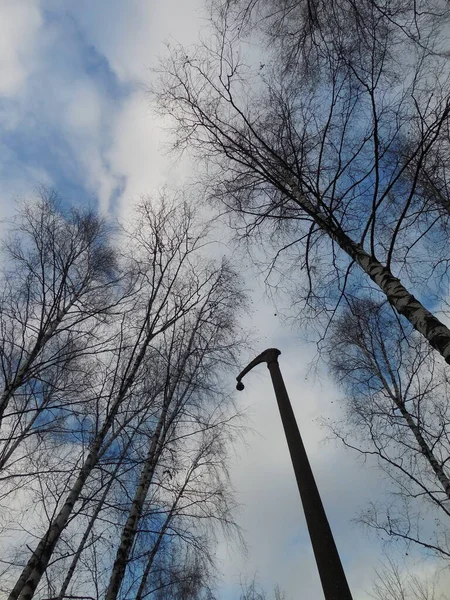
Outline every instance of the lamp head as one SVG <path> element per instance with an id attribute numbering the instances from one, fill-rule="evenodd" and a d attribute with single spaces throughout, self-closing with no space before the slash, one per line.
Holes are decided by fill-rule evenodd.
<path id="1" fill-rule="evenodd" d="M 241 392 L 244 388 L 244 385 L 241 380 L 247 373 L 257 365 L 265 361 L 268 365 L 273 362 L 277 362 L 277 358 L 281 353 L 278 349 L 274 348 L 269 348 L 260 354 L 245 367 L 242 372 L 238 375 L 236 389 Z"/>

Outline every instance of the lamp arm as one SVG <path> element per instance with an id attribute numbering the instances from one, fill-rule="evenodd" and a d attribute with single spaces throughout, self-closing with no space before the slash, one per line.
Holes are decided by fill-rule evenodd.
<path id="1" fill-rule="evenodd" d="M 237 382 L 236 388 L 240 391 L 244 390 L 244 385 L 241 380 L 247 373 L 260 363 L 264 362 L 268 365 L 273 362 L 277 362 L 278 357 L 281 353 L 279 349 L 273 348 L 269 348 L 264 351 L 260 354 L 247 365 L 236 378 Z"/>

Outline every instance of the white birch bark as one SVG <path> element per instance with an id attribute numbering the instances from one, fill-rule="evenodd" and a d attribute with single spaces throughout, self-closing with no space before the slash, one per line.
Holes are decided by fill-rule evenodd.
<path id="1" fill-rule="evenodd" d="M 122 531 L 120 543 L 118 548 L 107 591 L 105 596 L 105 600 L 115 600 L 119 592 L 123 579 L 131 550 L 137 531 L 137 527 L 142 514 L 143 507 L 152 481 L 157 461 L 157 457 L 160 446 L 160 441 L 168 409 L 168 402 L 163 407 L 156 427 L 153 433 L 144 466 L 141 472 L 139 480 L 128 516 L 127 520 Z"/>
<path id="2" fill-rule="evenodd" d="M 31 600 L 50 559 L 59 537 L 66 526 L 75 504 L 79 498 L 88 477 L 97 464 L 103 443 L 113 423 L 122 402 L 126 396 L 134 380 L 140 366 L 145 356 L 148 345 L 153 337 L 153 333 L 149 332 L 135 360 L 128 376 L 119 390 L 115 403 L 108 417 L 93 444 L 74 484 L 63 506 L 51 525 L 37 546 L 7 600 Z"/>
<path id="3" fill-rule="evenodd" d="M 179 492 L 170 510 L 158 535 L 158 537 L 148 557 L 146 564 L 135 600 L 142 600 L 150 573 L 155 559 L 166 532 L 172 520 L 175 515 L 178 504 L 183 494 L 189 479 L 187 478 L 183 486 Z"/>
<path id="4" fill-rule="evenodd" d="M 379 262 L 377 258 L 367 253 L 363 247 L 352 239 L 336 224 L 325 214 L 318 210 L 304 195 L 300 194 L 296 186 L 291 184 L 291 193 L 295 198 L 296 202 L 363 270 L 381 290 L 386 296 L 392 306 L 412 324 L 414 328 L 428 340 L 431 346 L 441 354 L 446 362 L 450 364 L 450 331 L 442 322 L 423 306 L 421 302 L 414 297 L 391 272 L 386 266 Z"/>
<path id="5" fill-rule="evenodd" d="M 37 546 L 8 598 L 10 600 L 30 600 L 33 596 L 35 590 L 48 564 L 56 544 L 62 532 L 66 526 L 75 504 L 79 498 L 85 483 L 90 473 L 97 463 L 100 450 L 105 437 L 110 426 L 108 421 L 108 426 L 103 428 L 101 433 L 97 438 L 89 453 L 85 462 L 63 506 L 55 519 Z"/>
<path id="6" fill-rule="evenodd" d="M 421 452 L 430 465 L 442 486 L 447 498 L 450 499 L 450 480 L 447 476 L 443 467 L 436 458 L 432 450 L 424 438 L 418 426 L 411 415 L 406 409 L 404 403 L 398 399 L 394 399 L 397 406 L 412 432 L 419 446 Z"/>
<path id="7" fill-rule="evenodd" d="M 131 443 L 131 439 L 125 448 L 121 458 L 115 467 L 100 499 L 90 519 L 87 527 L 78 546 L 76 553 L 73 557 L 65 578 L 57 597 L 56 600 L 62 600 L 66 595 L 67 590 L 74 574 L 80 558 L 87 542 L 90 534 L 101 511 L 108 496 L 110 490 L 122 465 L 123 459 Z"/>
<path id="8" fill-rule="evenodd" d="M 197 329 L 201 324 L 202 311 L 208 306 L 208 297 L 199 313 L 194 327 L 189 336 L 182 363 L 178 365 L 178 371 L 171 386 L 169 367 L 167 371 L 166 391 L 160 416 L 152 437 L 144 466 L 141 473 L 127 520 L 122 531 L 120 542 L 107 590 L 105 600 L 116 600 L 124 577 L 129 557 L 136 535 L 143 508 L 153 477 L 154 473 L 168 427 L 176 417 L 176 408 L 168 419 L 168 413 L 175 391 L 180 380 L 196 338 Z M 187 384 L 181 396 L 182 400 L 189 389 L 189 384 Z M 171 341 L 170 355 L 173 350 L 173 340 Z"/>

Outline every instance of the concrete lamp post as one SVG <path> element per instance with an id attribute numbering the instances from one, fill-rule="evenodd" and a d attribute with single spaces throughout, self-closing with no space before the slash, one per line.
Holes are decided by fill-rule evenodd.
<path id="1" fill-rule="evenodd" d="M 258 355 L 237 377 L 237 390 L 242 391 L 244 386 L 241 380 L 249 371 L 262 362 L 266 362 L 270 373 L 286 437 L 311 541 L 324 594 L 326 600 L 353 600 L 329 524 L 315 481 L 284 383 L 278 363 L 278 357 L 281 353 L 278 349 L 270 348 Z"/>

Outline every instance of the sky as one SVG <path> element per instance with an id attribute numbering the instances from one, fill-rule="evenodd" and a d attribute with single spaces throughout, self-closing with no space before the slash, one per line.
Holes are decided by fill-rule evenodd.
<path id="1" fill-rule="evenodd" d="M 41 184 L 55 188 L 67 204 L 90 203 L 106 214 L 125 217 L 136 200 L 165 184 L 180 185 L 189 175 L 188 162 L 177 162 L 163 151 L 167 144 L 166 124 L 153 115 L 146 89 L 166 41 L 192 44 L 206 25 L 201 0 L 79 0 L 67 3 L 54 0 L 0 0 L 0 222 L 14 213 L 14 199 L 29 195 Z M 267 371 L 263 364 L 246 377 L 246 390 L 235 397 L 241 408 L 246 409 L 252 431 L 234 451 L 231 474 L 240 507 L 238 518 L 248 544 L 245 554 L 220 539 L 217 558 L 222 572 L 221 599 L 238 598 L 239 581 L 255 577 L 269 591 L 277 582 L 291 600 L 310 600 L 323 598 L 290 461 Z M 254 274 L 246 282 L 252 290 L 255 309 L 250 319 L 258 340 L 255 354 L 274 345 L 281 350 L 280 364 L 355 600 L 367 600 L 376 563 L 382 556 L 383 544 L 365 533 L 352 521 L 367 501 L 378 498 L 384 488 L 377 471 L 369 465 L 357 463 L 354 456 L 333 442 L 323 443 L 327 433 L 320 427 L 317 419 L 339 417 L 339 392 L 325 375 L 314 377 L 309 367 L 316 349 L 302 341 L 298 332 L 283 325 Z M 409 568 L 421 573 L 434 571 L 433 562 L 419 563 L 412 555 Z"/>

